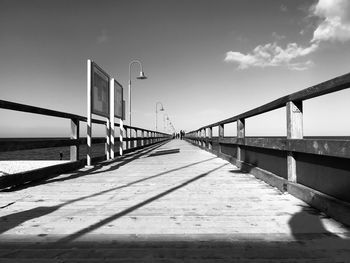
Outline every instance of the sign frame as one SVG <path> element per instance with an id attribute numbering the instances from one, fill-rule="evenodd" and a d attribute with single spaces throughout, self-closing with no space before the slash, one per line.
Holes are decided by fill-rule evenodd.
<path id="1" fill-rule="evenodd" d="M 93 61 L 91 61 L 91 87 L 91 95 L 90 93 L 91 99 L 91 113 L 94 114 L 104 117 L 109 118 L 110 112 L 110 89 L 109 85 L 111 77 L 99 66 Z M 94 95 L 97 96 L 97 94 L 94 94 L 94 90 L 95 84 L 94 86 L 95 76 L 95 72 L 97 72 L 105 77 L 107 86 L 105 88 L 107 93 L 107 97 L 106 101 L 107 105 L 107 112 L 104 112 L 99 110 L 95 108 L 94 101 Z"/>
<path id="2" fill-rule="evenodd" d="M 123 115 L 124 115 L 123 112 L 124 111 L 123 106 L 124 105 L 123 103 L 124 89 L 122 85 L 116 80 L 114 79 L 114 113 L 114 117 L 117 118 L 124 120 Z M 118 116 L 118 112 L 116 112 L 119 104 L 116 101 L 116 97 L 118 93 L 117 90 L 118 86 L 121 90 L 120 106 L 121 112 L 120 111 Z"/>

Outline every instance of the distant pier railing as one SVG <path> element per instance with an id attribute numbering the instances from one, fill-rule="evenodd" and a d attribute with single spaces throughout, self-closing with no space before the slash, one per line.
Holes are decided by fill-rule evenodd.
<path id="1" fill-rule="evenodd" d="M 350 88 L 350 73 L 322 83 L 283 97 L 241 114 L 197 129 L 186 134 L 187 140 L 235 164 L 243 170 L 251 173 L 283 191 L 287 191 L 350 226 L 350 140 L 346 139 L 303 138 L 303 101 L 331 93 Z M 271 111 L 286 107 L 287 134 L 284 138 L 262 137 L 246 137 L 245 119 Z M 237 131 L 237 137 L 224 137 L 225 124 L 236 123 Z M 218 127 L 218 136 L 213 136 L 213 127 Z"/>
<path id="2" fill-rule="evenodd" d="M 35 138 L 27 140 L 19 140 L 8 138 L 5 140 L 0 140 L 0 152 L 4 152 L 45 148 L 68 146 L 70 147 L 70 161 L 78 163 L 75 167 L 78 167 L 86 164 L 86 159 L 79 159 L 79 149 L 81 145 L 87 144 L 86 138 L 80 138 L 80 122 L 88 122 L 86 117 L 64 112 L 17 103 L 3 100 L 0 100 L 0 109 L 4 109 L 48 116 L 67 119 L 70 119 L 71 123 L 71 132 L 70 138 L 56 139 L 39 139 Z M 132 126 L 123 125 L 122 137 L 122 142 L 118 141 L 115 143 L 114 147 L 119 148 L 119 144 L 123 144 L 123 152 L 126 153 L 134 151 L 150 145 L 168 140 L 171 136 L 171 135 L 164 133 Z M 106 158 L 109 147 L 109 129 L 106 129 L 106 138 L 92 138 L 92 144 L 105 143 L 105 155 L 93 158 L 94 161 L 100 161 Z M 92 123 L 108 126 L 107 120 L 92 119 Z M 115 123 L 114 126 L 119 128 L 119 124 Z"/>

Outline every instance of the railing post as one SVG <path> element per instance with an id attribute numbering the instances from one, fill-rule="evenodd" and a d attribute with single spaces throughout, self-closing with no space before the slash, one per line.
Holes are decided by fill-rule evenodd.
<path id="1" fill-rule="evenodd" d="M 212 135 L 212 127 L 210 127 L 209 126 L 208 131 L 209 135 L 208 133 L 209 136 L 208 136 L 210 140 L 209 143 L 208 147 L 210 151 L 211 149 L 212 151 L 212 141 L 211 141 L 213 136 Z"/>
<path id="2" fill-rule="evenodd" d="M 110 158 L 110 122 L 108 118 L 107 117 L 105 127 L 106 132 L 106 136 L 105 151 L 106 159 L 109 160 Z"/>
<path id="3" fill-rule="evenodd" d="M 303 137 L 303 108 L 302 101 L 298 102 L 288 101 L 286 107 L 287 107 L 286 111 L 287 115 L 287 138 L 288 140 L 293 139 L 302 139 Z M 297 182 L 296 165 L 296 161 L 295 156 L 293 152 L 288 152 L 287 159 L 288 181 L 293 182 Z"/>
<path id="4" fill-rule="evenodd" d="M 71 132 L 70 139 L 80 140 L 79 139 L 79 120 L 77 119 L 71 119 Z M 77 161 L 79 158 L 79 141 L 78 144 L 70 146 L 70 161 Z"/>
<path id="5" fill-rule="evenodd" d="M 204 143 L 204 147 L 207 148 L 208 148 L 207 141 L 207 133 L 206 132 L 207 128 L 204 128 L 203 131 Z"/>
<path id="6" fill-rule="evenodd" d="M 123 156 L 124 141 L 123 139 L 125 131 L 124 132 L 123 121 L 124 120 L 120 119 L 119 134 L 119 152 L 120 156 Z"/>
<path id="7" fill-rule="evenodd" d="M 239 139 L 244 139 L 245 137 L 245 119 L 238 119 L 237 122 L 237 138 Z M 239 162 L 243 162 L 243 150 L 241 146 L 239 145 L 237 145 L 237 159 Z M 243 140 L 239 140 L 241 141 Z"/>
<path id="8" fill-rule="evenodd" d="M 92 121 L 91 102 L 91 60 L 88 60 L 87 63 L 87 164 L 85 165 L 90 166 L 91 166 L 92 156 Z"/>
<path id="9" fill-rule="evenodd" d="M 129 149 L 129 140 L 128 142 L 129 137 L 128 132 L 129 128 L 125 127 L 125 131 L 124 135 L 125 141 L 125 148 L 126 150 Z"/>
<path id="10" fill-rule="evenodd" d="M 220 141 L 224 136 L 224 124 L 220 124 L 219 127 L 219 153 L 222 153 L 222 147 Z"/>
<path id="11" fill-rule="evenodd" d="M 140 144 L 142 148 L 145 144 L 144 139 L 144 130 L 141 130 L 141 137 Z"/>

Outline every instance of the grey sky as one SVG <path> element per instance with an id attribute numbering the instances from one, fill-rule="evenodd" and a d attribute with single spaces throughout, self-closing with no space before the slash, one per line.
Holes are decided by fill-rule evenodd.
<path id="1" fill-rule="evenodd" d="M 134 58 L 140 59 L 149 78 L 144 81 L 133 80 L 132 87 L 133 113 L 133 124 L 147 128 L 154 128 L 154 110 L 156 101 L 161 101 L 176 128 L 188 130 L 241 113 L 277 98 L 348 72 L 350 48 L 348 41 L 323 41 L 317 50 L 303 57 L 297 57 L 295 63 L 313 62 L 304 70 L 293 70 L 284 64 L 264 68 L 253 66 L 241 70 L 236 62 L 224 61 L 228 51 L 238 52 L 244 55 L 250 54 L 257 46 L 275 43 L 283 49 L 291 42 L 307 48 L 315 30 L 322 19 L 311 15 L 310 7 L 319 1 L 279 1 L 275 0 L 209 1 L 150 0 L 144 1 L 32 1 L 0 0 L 0 83 L 1 99 L 85 115 L 86 111 L 86 59 L 91 58 L 127 88 L 129 62 Z M 342 121 L 349 112 L 346 106 L 350 92 L 344 92 L 305 103 L 305 129 L 310 135 L 336 133 L 345 135 L 350 126 Z M 0 136 L 24 136 L 28 133 L 42 136 L 30 125 L 34 123 L 48 135 L 68 135 L 68 123 L 44 118 L 31 115 L 1 111 L 1 118 L 5 119 Z M 284 135 L 284 111 L 266 117 L 270 124 L 263 128 L 264 117 L 248 120 L 248 134 Z M 22 131 L 15 129 L 13 120 L 17 120 Z M 138 69 L 133 67 L 132 76 L 136 77 Z M 325 126 L 325 118 L 334 124 Z"/>

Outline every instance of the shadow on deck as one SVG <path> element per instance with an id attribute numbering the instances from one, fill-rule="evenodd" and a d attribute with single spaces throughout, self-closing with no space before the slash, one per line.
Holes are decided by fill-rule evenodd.
<path id="1" fill-rule="evenodd" d="M 16 200 L 0 210 L 4 214 L 0 218 L 0 262 L 255 262 L 348 262 L 350 255 L 349 230 L 336 224 L 316 210 L 299 201 L 287 212 L 279 202 L 289 198 L 254 178 L 247 179 L 248 174 L 238 170 L 228 163 L 210 154 L 203 151 L 200 157 L 191 157 L 194 151 L 199 151 L 185 142 L 172 141 L 167 149 L 158 151 L 182 153 L 183 157 L 174 161 L 173 167 L 168 161 L 175 155 L 169 154 L 153 155 L 155 148 L 122 158 L 88 170 L 66 175 L 13 191 L 0 193 L 13 198 L 23 196 L 16 207 Z M 51 191 L 59 191 L 71 183 L 77 188 L 77 184 L 86 186 L 75 190 L 78 198 L 67 198 L 53 195 Z M 266 199 L 258 194 L 251 196 L 249 191 L 266 192 Z M 239 194 L 246 195 L 252 200 L 246 202 L 239 199 Z M 279 221 L 279 217 L 288 219 L 285 226 L 280 226 L 285 221 Z M 98 187 L 107 185 L 107 190 L 97 191 Z M 254 203 L 261 202 L 261 211 Z M 154 213 L 161 213 L 161 221 Z M 151 166 L 151 172 L 147 172 L 147 166 Z M 179 222 L 185 226 L 176 228 Z M 166 165 L 158 169 L 159 163 Z M 220 202 L 226 206 L 220 209 Z M 36 205 L 55 203 L 56 205 Z M 75 219 L 77 213 L 82 215 Z M 271 219 L 269 213 L 276 217 Z M 267 228 L 274 225 L 276 229 Z M 271 212 L 263 210 L 271 208 Z"/>

